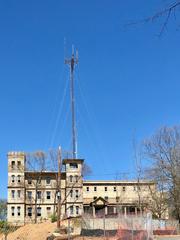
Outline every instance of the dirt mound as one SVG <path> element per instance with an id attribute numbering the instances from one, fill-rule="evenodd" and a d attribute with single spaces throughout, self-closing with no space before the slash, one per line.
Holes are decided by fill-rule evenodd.
<path id="1" fill-rule="evenodd" d="M 34 224 L 28 224 L 24 226 L 21 227 L 14 232 L 8 235 L 8 240 L 42 240 L 46 240 L 47 237 L 49 233 L 51 233 L 55 230 L 56 226 L 56 223 L 44 222 L 46 223 Z"/>

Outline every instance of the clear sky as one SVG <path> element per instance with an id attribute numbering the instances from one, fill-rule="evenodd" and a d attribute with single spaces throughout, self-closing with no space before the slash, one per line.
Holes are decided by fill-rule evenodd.
<path id="1" fill-rule="evenodd" d="M 123 28 L 128 22 L 145 18 L 163 7 L 169 1 L 155 0 L 148 1 L 140 0 L 133 1 L 107 0 L 95 0 L 87 1 L 83 0 L 69 1 L 58 0 L 50 1 L 33 0 L 29 1 L 19 0 L 1 0 L 0 5 L 0 162 L 0 197 L 6 197 L 7 187 L 7 159 L 6 155 L 8 151 L 25 151 L 46 150 L 50 148 L 55 148 L 60 144 L 66 150 L 71 148 L 68 68 L 64 64 L 64 48 L 66 48 L 66 56 L 70 55 L 72 43 L 79 49 L 79 65 L 75 74 L 76 88 L 76 112 L 78 135 L 78 151 L 81 157 L 84 157 L 93 170 L 92 179 L 112 179 L 119 178 L 121 172 L 128 172 L 130 177 L 134 171 L 132 140 L 135 132 L 138 140 L 149 136 L 162 125 L 170 125 L 179 124 L 180 114 L 180 57 L 178 21 L 173 17 L 162 37 L 158 39 L 157 35 L 160 31 L 163 18 L 153 23 L 136 25 L 128 28 Z M 64 47 L 64 38 L 66 38 L 66 47 Z"/>

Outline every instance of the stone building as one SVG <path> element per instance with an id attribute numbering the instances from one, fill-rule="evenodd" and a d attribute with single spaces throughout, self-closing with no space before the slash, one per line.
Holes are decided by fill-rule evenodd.
<path id="1" fill-rule="evenodd" d="M 91 181 L 83 180 L 82 171 L 84 159 L 64 159 L 63 162 L 64 168 L 64 172 L 61 173 L 61 213 L 62 217 L 79 216 L 83 214 L 87 214 L 95 216 L 112 215 L 120 213 L 127 214 L 137 214 L 145 210 L 149 201 L 151 201 L 151 198 L 149 194 L 149 186 L 154 187 L 156 185 L 152 182 L 122 181 Z M 57 208 L 58 195 L 57 194 L 57 172 L 49 171 L 34 172 L 26 170 L 26 155 L 22 152 L 8 152 L 8 222 L 21 225 L 27 223 L 34 222 L 35 216 L 38 221 L 50 218 L 52 214 L 56 212 Z"/>

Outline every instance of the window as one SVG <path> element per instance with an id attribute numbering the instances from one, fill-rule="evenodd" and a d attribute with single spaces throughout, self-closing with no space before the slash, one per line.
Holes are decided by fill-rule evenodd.
<path id="1" fill-rule="evenodd" d="M 89 187 L 86 187 L 86 191 L 89 192 Z"/>
<path id="2" fill-rule="evenodd" d="M 134 186 L 134 191 L 136 191 L 136 186 Z"/>
<path id="3" fill-rule="evenodd" d="M 19 174 L 17 177 L 18 183 L 22 182 L 21 181 L 21 176 Z"/>
<path id="4" fill-rule="evenodd" d="M 18 161 L 17 164 L 19 170 L 21 167 L 21 161 Z"/>
<path id="5" fill-rule="evenodd" d="M 14 210 L 15 208 L 16 207 L 11 207 L 11 215 L 14 216 L 15 214 Z"/>
<path id="6" fill-rule="evenodd" d="M 120 198 L 120 197 L 117 196 L 116 198 L 116 202 L 119 202 Z"/>
<path id="7" fill-rule="evenodd" d="M 12 198 L 15 198 L 15 190 L 11 190 L 11 194 Z"/>
<path id="8" fill-rule="evenodd" d="M 32 184 L 32 178 L 28 178 L 28 184 Z"/>
<path id="9" fill-rule="evenodd" d="M 49 191 L 46 192 L 46 197 L 47 199 L 51 199 L 51 192 Z"/>
<path id="10" fill-rule="evenodd" d="M 51 178 L 49 177 L 47 178 L 46 179 L 46 183 L 48 186 L 51 182 Z"/>
<path id="11" fill-rule="evenodd" d="M 69 180 L 71 182 L 73 182 L 73 177 L 74 176 L 70 175 Z"/>
<path id="12" fill-rule="evenodd" d="M 78 190 L 76 190 L 76 199 L 78 199 L 78 194 L 79 196 L 78 191 Z"/>
<path id="13" fill-rule="evenodd" d="M 48 207 L 46 208 L 47 212 L 48 217 L 51 213 L 51 207 Z"/>
<path id="14" fill-rule="evenodd" d="M 37 191 L 37 199 L 41 199 L 41 191 Z"/>
<path id="15" fill-rule="evenodd" d="M 70 196 L 72 199 L 73 195 L 73 190 L 70 190 Z"/>
<path id="16" fill-rule="evenodd" d="M 78 216 L 79 212 L 79 206 L 76 206 L 76 213 Z"/>
<path id="17" fill-rule="evenodd" d="M 37 216 L 41 216 L 41 207 L 37 207 Z"/>
<path id="18" fill-rule="evenodd" d="M 108 196 L 105 196 L 105 200 L 108 201 Z"/>
<path id="19" fill-rule="evenodd" d="M 73 169 L 77 169 L 78 168 L 78 164 L 76 163 L 70 163 L 70 168 Z"/>
<path id="20" fill-rule="evenodd" d="M 76 184 L 77 183 L 78 183 L 79 178 L 77 174 L 75 177 Z"/>
<path id="21" fill-rule="evenodd" d="M 94 196 L 93 199 L 96 200 L 97 198 L 97 196 Z"/>
<path id="22" fill-rule="evenodd" d="M 70 206 L 70 215 L 73 215 L 74 211 L 74 210 L 73 206 Z"/>
<path id="23" fill-rule="evenodd" d="M 124 185 L 123 187 L 123 191 L 126 191 L 126 187 Z"/>
<path id="24" fill-rule="evenodd" d="M 41 182 L 41 178 L 38 179 L 38 183 L 40 186 Z"/>
<path id="25" fill-rule="evenodd" d="M 30 201 L 32 198 L 32 191 L 27 191 L 27 196 Z"/>
<path id="26" fill-rule="evenodd" d="M 107 187 L 103 188 L 106 190 L 104 191 L 107 191 Z"/>
<path id="27" fill-rule="evenodd" d="M 116 192 L 116 187 L 114 187 L 114 192 Z"/>
<path id="28" fill-rule="evenodd" d="M 97 187 L 94 187 L 94 191 L 97 191 Z"/>
<path id="29" fill-rule="evenodd" d="M 17 190 L 18 199 L 19 198 L 21 197 L 21 190 Z"/>
<path id="30" fill-rule="evenodd" d="M 12 169 L 15 169 L 15 161 L 12 161 L 11 164 Z"/>
<path id="31" fill-rule="evenodd" d="M 21 207 L 18 206 L 17 209 L 17 215 L 20 216 L 20 211 L 21 213 L 20 209 L 21 211 Z"/>
<path id="32" fill-rule="evenodd" d="M 12 183 L 16 182 L 15 181 L 15 175 L 12 175 L 11 178 Z"/>
<path id="33" fill-rule="evenodd" d="M 32 215 L 32 207 L 28 207 L 27 211 L 28 209 L 28 216 L 31 217 Z"/>

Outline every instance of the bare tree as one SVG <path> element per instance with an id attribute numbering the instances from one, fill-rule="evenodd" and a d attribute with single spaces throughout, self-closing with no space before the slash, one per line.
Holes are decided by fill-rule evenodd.
<path id="1" fill-rule="evenodd" d="M 168 209 L 170 198 L 166 184 L 166 179 L 161 174 L 161 169 L 160 169 L 156 167 L 155 168 L 151 167 L 151 168 L 145 170 L 144 174 L 145 178 L 146 178 L 153 181 L 156 184 L 154 185 L 150 185 L 148 186 L 150 199 L 148 199 L 148 208 L 152 213 L 154 218 L 161 219 L 166 217 L 166 214 Z"/>
<path id="2" fill-rule="evenodd" d="M 140 210 L 140 213 L 142 213 L 142 208 L 144 205 L 144 201 L 143 196 L 141 190 L 141 184 L 140 184 L 143 179 L 143 175 L 144 171 L 143 173 L 142 160 L 141 147 L 137 142 L 135 136 L 133 138 L 133 148 L 135 164 L 136 179 L 137 179 L 136 191 L 138 196 L 138 201 L 137 205 Z"/>
<path id="3" fill-rule="evenodd" d="M 160 32 L 159 32 L 158 36 L 161 36 L 167 28 L 169 22 L 172 17 L 174 17 L 176 20 L 176 14 L 180 7 L 180 0 L 173 1 L 171 2 L 162 8 L 161 10 L 156 12 L 150 16 L 146 18 L 142 19 L 138 21 L 134 21 L 126 25 L 126 26 L 130 26 L 139 24 L 144 23 L 148 23 L 157 21 L 158 19 L 162 19 L 163 17 L 163 22 L 161 26 Z"/>
<path id="4" fill-rule="evenodd" d="M 42 151 L 37 151 L 35 152 L 26 154 L 26 171 L 27 169 L 30 173 L 29 174 L 29 178 L 31 178 L 33 186 L 34 184 L 35 191 L 35 195 L 33 201 L 34 201 L 35 209 L 34 208 L 35 214 L 35 218 L 34 220 L 36 224 L 37 222 L 37 209 L 38 191 L 41 187 L 41 182 L 43 173 L 46 169 L 46 154 Z"/>
<path id="5" fill-rule="evenodd" d="M 172 205 L 174 216 L 180 221 L 180 126 L 174 126 L 172 127 L 162 127 L 151 137 L 143 142 L 143 150 L 147 159 L 149 159 L 151 163 L 150 168 L 149 166 L 148 171 L 157 183 L 157 188 L 161 194 L 159 197 L 159 201 L 164 205 L 165 201 L 169 201 Z"/>

